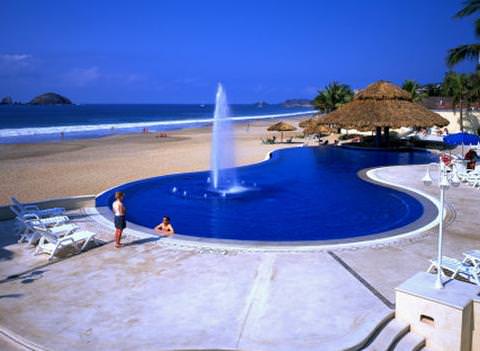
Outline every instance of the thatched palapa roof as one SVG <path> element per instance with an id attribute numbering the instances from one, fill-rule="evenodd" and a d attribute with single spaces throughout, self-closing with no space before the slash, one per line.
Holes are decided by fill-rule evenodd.
<path id="1" fill-rule="evenodd" d="M 302 128 L 307 128 L 311 124 L 316 122 L 316 117 L 311 117 L 313 118 L 310 118 L 306 120 L 304 120 L 299 123 L 299 127 Z"/>
<path id="2" fill-rule="evenodd" d="M 316 115 L 316 116 L 300 122 L 299 127 L 303 128 L 305 134 L 328 134 L 332 133 L 332 129 L 325 125 L 321 124 L 319 124 L 319 118 L 321 118 L 321 115 Z"/>
<path id="3" fill-rule="evenodd" d="M 266 130 L 271 131 L 278 131 L 280 132 L 293 131 L 297 129 L 296 127 L 288 123 L 284 122 L 278 122 L 267 128 L 269 129 Z"/>
<path id="4" fill-rule="evenodd" d="M 305 127 L 304 128 L 304 134 L 330 134 L 333 132 L 332 128 L 328 127 L 329 126 L 322 124 L 318 124 L 314 119 L 310 124 Z"/>
<path id="5" fill-rule="evenodd" d="M 421 105 L 413 102 L 410 93 L 391 83 L 384 81 L 379 81 L 370 85 L 356 95 L 352 101 L 339 107 L 338 109 L 324 116 L 316 119 L 316 124 L 326 125 L 337 128 L 355 129 L 362 130 L 373 130 L 377 127 L 389 127 L 393 128 L 408 127 L 428 127 L 437 126 L 441 127 L 446 126 L 449 122 L 438 114 L 425 108 Z"/>

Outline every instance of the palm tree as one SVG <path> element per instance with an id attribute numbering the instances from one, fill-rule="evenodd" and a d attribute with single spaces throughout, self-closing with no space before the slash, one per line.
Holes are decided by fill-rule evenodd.
<path id="1" fill-rule="evenodd" d="M 428 83 L 422 86 L 425 89 L 426 93 L 427 96 L 432 97 L 438 97 L 442 95 L 442 84 L 440 83 Z"/>
<path id="2" fill-rule="evenodd" d="M 313 102 L 315 108 L 323 112 L 328 113 L 333 111 L 343 104 L 350 102 L 353 99 L 354 93 L 348 84 L 343 84 L 333 81 L 326 86 L 324 90 L 319 91 Z"/>
<path id="3" fill-rule="evenodd" d="M 465 5 L 466 6 L 455 14 L 454 18 L 461 18 L 472 15 L 479 11 L 480 11 L 480 1 L 478 0 L 466 0 L 464 3 Z M 475 33 L 480 36 L 480 19 L 476 19 L 478 20 L 475 23 L 475 29 L 476 29 Z"/>
<path id="4" fill-rule="evenodd" d="M 467 60 L 477 60 L 477 70 L 479 69 L 480 64 L 479 60 L 480 56 L 480 44 L 465 44 L 449 50 L 447 57 L 447 64 L 450 68 L 461 62 Z M 466 6 L 455 14 L 454 18 L 463 18 L 471 15 L 476 13 L 480 11 L 480 0 L 467 0 L 464 4 Z M 475 20 L 475 33 L 477 37 L 480 37 L 480 19 Z"/>
<path id="5" fill-rule="evenodd" d="M 460 111 L 460 119 L 459 123 L 461 132 L 465 131 L 464 130 L 463 125 L 463 111 L 466 104 L 468 106 L 471 101 L 472 97 L 471 85 L 472 83 L 469 75 L 465 74 L 460 74 L 453 72 L 448 72 L 445 77 L 443 84 L 444 95 L 452 98 L 453 111 L 455 112 L 458 107 Z"/>
<path id="6" fill-rule="evenodd" d="M 411 95 L 413 101 L 416 102 L 420 102 L 428 95 L 420 91 L 420 86 L 416 81 L 412 80 L 405 80 L 402 86 L 402 89 L 408 91 Z"/>
<path id="7" fill-rule="evenodd" d="M 469 76 L 469 86 L 468 99 L 469 104 L 476 103 L 480 100 L 480 74 L 478 73 L 474 73 Z"/>

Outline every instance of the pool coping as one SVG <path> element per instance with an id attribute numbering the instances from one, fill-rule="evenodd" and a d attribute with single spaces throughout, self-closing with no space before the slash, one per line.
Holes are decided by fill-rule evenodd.
<path id="1" fill-rule="evenodd" d="M 153 233 L 153 229 L 129 222 L 124 234 L 140 239 L 158 239 L 159 244 L 176 248 L 226 252 L 232 251 L 253 252 L 291 252 L 320 251 L 346 249 L 353 249 L 383 245 L 392 244 L 401 240 L 414 238 L 434 227 L 440 222 L 440 202 L 432 196 L 420 190 L 410 187 L 401 185 L 381 179 L 375 173 L 383 169 L 398 167 L 408 167 L 408 164 L 361 169 L 357 174 L 362 180 L 405 193 L 413 197 L 423 205 L 425 211 L 420 218 L 404 226 L 384 232 L 358 237 L 330 240 L 273 242 L 269 241 L 261 241 L 205 238 L 180 234 L 176 234 L 172 237 L 160 237 Z M 90 208 L 86 211 L 94 216 L 97 223 L 113 228 L 113 214 L 107 206 Z M 282 149 L 278 149 L 267 153 L 265 159 L 257 163 L 268 161 L 273 153 Z M 118 185 L 99 193 L 97 197 L 117 187 L 122 185 Z M 295 147 L 303 147 L 299 145 Z"/>

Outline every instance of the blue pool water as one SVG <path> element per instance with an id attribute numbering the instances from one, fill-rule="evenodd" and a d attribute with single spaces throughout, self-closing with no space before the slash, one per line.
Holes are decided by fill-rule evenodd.
<path id="1" fill-rule="evenodd" d="M 380 233 L 407 225 L 423 215 L 423 205 L 410 195 L 365 181 L 358 177 L 357 172 L 365 168 L 390 165 L 427 163 L 433 160 L 432 154 L 425 152 L 396 152 L 350 149 L 338 147 L 316 147 L 312 148 L 295 148 L 274 152 L 270 160 L 254 165 L 237 168 L 238 179 L 251 190 L 241 194 L 229 195 L 225 198 L 209 193 L 207 180 L 209 172 L 201 172 L 158 177 L 130 183 L 108 191 L 97 198 L 97 206 L 108 206 L 112 203 L 114 191 L 122 191 L 126 193 L 127 220 L 146 227 L 152 228 L 161 221 L 163 215 L 169 215 L 177 233 L 201 237 L 243 240 L 274 241 L 301 241 L 343 239 Z"/>

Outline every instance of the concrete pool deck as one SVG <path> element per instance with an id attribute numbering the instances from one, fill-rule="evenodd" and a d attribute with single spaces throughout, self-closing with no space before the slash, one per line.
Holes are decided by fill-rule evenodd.
<path id="1" fill-rule="evenodd" d="M 394 288 L 418 271 L 426 270 L 436 248 L 436 229 L 412 237 L 363 247 L 305 252 L 262 252 L 222 251 L 172 247 L 162 240 L 127 238 L 128 245 L 118 251 L 113 248 L 110 229 L 102 226 L 88 211 L 77 211 L 75 220 L 81 227 L 96 231 L 105 244 L 78 255 L 47 264 L 46 256 L 32 256 L 32 250 L 15 243 L 11 221 L 0 222 L 0 331 L 14 337 L 20 337 L 25 344 L 47 350 L 185 350 L 190 349 L 267 350 L 346 350 L 362 343 L 380 322 L 391 314 L 394 301 Z M 463 251 L 479 247 L 480 231 L 480 192 L 462 184 L 458 189 L 450 189 L 447 193 L 448 212 L 445 239 L 445 255 L 460 258 Z M 438 187 L 424 187 L 420 180 L 424 174 L 425 166 L 398 166 L 375 170 L 378 178 L 397 184 L 414 188 L 434 196 L 438 195 Z"/>

